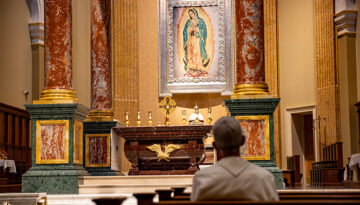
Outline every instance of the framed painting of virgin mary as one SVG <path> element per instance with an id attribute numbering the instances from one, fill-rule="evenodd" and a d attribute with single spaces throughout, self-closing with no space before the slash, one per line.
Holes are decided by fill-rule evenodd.
<path id="1" fill-rule="evenodd" d="M 206 93 L 217 92 L 223 95 L 231 95 L 234 82 L 234 49 L 232 46 L 233 32 L 233 8 L 231 0 L 159 0 L 159 32 L 159 93 L 160 97 L 168 96 L 177 93 Z"/>

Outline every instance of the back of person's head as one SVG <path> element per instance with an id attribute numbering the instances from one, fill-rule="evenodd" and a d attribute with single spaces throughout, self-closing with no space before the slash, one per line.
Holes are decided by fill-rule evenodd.
<path id="1" fill-rule="evenodd" d="M 223 117 L 216 121 L 216 122 L 214 126 L 213 127 L 213 131 L 216 147 L 221 150 L 224 154 L 228 154 L 233 153 L 238 151 L 240 146 L 243 145 L 243 144 L 245 140 L 243 135 L 242 132 L 239 121 L 237 120 L 233 117 Z"/>

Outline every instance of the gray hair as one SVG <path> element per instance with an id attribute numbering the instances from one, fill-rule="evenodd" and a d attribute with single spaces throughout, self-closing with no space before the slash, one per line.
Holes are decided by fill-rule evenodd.
<path id="1" fill-rule="evenodd" d="M 213 127 L 213 132 L 216 146 L 225 154 L 235 152 L 233 151 L 238 151 L 240 146 L 241 146 L 244 141 L 244 136 L 243 136 L 239 121 L 237 120 L 233 117 L 223 117 L 216 121 L 216 122 L 214 126 Z"/>

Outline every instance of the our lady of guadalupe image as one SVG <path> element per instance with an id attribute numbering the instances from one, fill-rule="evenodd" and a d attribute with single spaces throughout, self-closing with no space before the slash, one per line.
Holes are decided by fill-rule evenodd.
<path id="1" fill-rule="evenodd" d="M 188 9 L 189 18 L 186 23 L 183 30 L 183 46 L 185 54 L 183 59 L 185 72 L 184 76 L 193 77 L 199 77 L 208 75 L 206 67 L 209 65 L 210 59 L 207 54 L 206 48 L 207 34 L 207 26 L 204 20 L 199 16 L 198 11 L 194 8 Z"/>

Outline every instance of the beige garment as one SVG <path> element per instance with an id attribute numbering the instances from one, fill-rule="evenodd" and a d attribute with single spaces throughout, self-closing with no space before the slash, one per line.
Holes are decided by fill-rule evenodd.
<path id="1" fill-rule="evenodd" d="M 239 157 L 225 157 L 213 166 L 196 172 L 193 180 L 193 184 L 191 198 L 192 201 L 219 200 L 252 200 L 254 201 L 279 200 L 279 197 L 276 188 L 274 177 L 270 172 Z"/>

